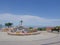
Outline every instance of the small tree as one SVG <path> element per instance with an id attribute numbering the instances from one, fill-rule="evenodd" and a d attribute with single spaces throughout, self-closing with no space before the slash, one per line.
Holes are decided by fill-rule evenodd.
<path id="1" fill-rule="evenodd" d="M 37 30 L 42 31 L 42 28 L 37 28 Z"/>
<path id="2" fill-rule="evenodd" d="M 42 31 L 46 31 L 46 28 L 44 27 L 43 26 Z"/>
<path id="3" fill-rule="evenodd" d="M 42 31 L 46 31 L 46 28 L 44 27 L 40 28 L 39 26 L 37 29 L 37 30 Z"/>
<path id="4" fill-rule="evenodd" d="M 33 29 L 33 27 L 29 27 L 29 29 Z"/>
<path id="5" fill-rule="evenodd" d="M 14 24 L 12 23 L 8 22 L 10 23 L 5 23 L 5 26 L 9 27 L 8 28 L 12 26 Z"/>
<path id="6" fill-rule="evenodd" d="M 60 26 L 58 26 L 54 27 L 59 29 L 60 27 Z"/>

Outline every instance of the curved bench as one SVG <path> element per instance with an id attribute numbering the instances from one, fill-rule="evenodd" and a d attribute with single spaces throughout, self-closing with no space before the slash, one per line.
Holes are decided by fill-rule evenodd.
<path id="1" fill-rule="evenodd" d="M 8 32 L 9 35 L 35 35 L 40 34 L 40 32 L 36 32 L 28 33 L 20 33 L 12 32 Z"/>

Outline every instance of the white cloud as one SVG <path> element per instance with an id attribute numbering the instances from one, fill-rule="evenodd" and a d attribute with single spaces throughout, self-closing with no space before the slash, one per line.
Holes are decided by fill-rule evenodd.
<path id="1" fill-rule="evenodd" d="M 28 15 L 16 15 L 5 13 L 7 14 L 0 14 L 0 23 L 3 24 L 7 22 L 11 22 L 17 25 L 18 25 L 20 20 L 22 19 L 23 20 L 23 24 L 26 25 L 30 25 L 39 26 L 37 25 L 49 26 L 60 25 L 59 22 L 60 24 L 60 19 L 49 19 L 36 16 Z"/>

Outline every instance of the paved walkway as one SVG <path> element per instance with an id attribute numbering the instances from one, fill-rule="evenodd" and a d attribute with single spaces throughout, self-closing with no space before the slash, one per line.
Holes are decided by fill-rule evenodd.
<path id="1" fill-rule="evenodd" d="M 29 35 L 28 38 L 29 38 L 29 40 L 27 39 L 27 36 L 25 36 L 26 38 L 23 40 L 23 38 L 19 38 L 20 40 L 17 39 L 17 37 L 15 36 L 16 38 L 13 39 L 13 38 L 12 38 L 12 40 L 7 40 L 10 39 L 10 38 L 7 39 L 6 37 L 4 37 L 4 35 L 2 34 L 2 37 L 4 37 L 4 39 L 2 38 L 0 39 L 0 45 L 60 45 L 60 34 L 56 34 L 56 33 L 48 33 L 48 32 L 42 32 L 40 35 L 35 35 L 38 36 L 39 38 L 35 37 L 35 36 L 31 35 L 31 37 Z M 17 39 L 16 41 L 14 39 Z M 36 40 L 33 40 L 33 39 L 36 39 Z M 7 36 L 6 34 L 5 36 Z M 14 37 L 14 36 L 11 36 Z M 20 36 L 20 37 L 22 37 Z M 33 38 L 31 39 L 31 38 Z M 1 35 L 0 35 L 1 36 Z M 43 35 L 43 36 L 42 35 Z M 24 37 L 24 36 L 23 36 Z M 41 36 L 42 36 L 42 37 Z M 37 39 L 36 38 L 37 38 Z M 2 40 L 1 40 L 2 39 Z"/>

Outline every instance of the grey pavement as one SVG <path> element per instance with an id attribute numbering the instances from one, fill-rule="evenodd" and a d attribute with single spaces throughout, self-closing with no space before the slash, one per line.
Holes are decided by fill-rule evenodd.
<path id="1" fill-rule="evenodd" d="M 47 39 L 38 40 L 26 41 L 0 41 L 0 45 L 60 45 L 60 34 L 55 35 L 57 36 Z"/>

